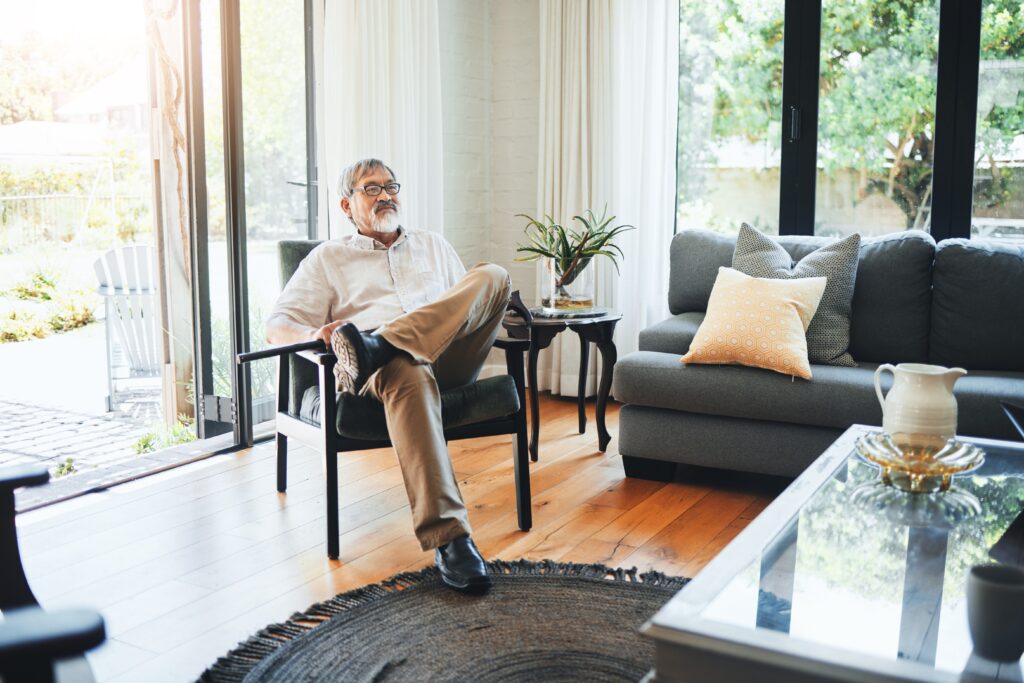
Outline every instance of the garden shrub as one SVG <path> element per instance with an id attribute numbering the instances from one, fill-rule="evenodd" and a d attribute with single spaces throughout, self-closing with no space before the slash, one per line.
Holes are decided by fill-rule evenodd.
<path id="1" fill-rule="evenodd" d="M 136 453 L 141 454 L 148 453 L 193 441 L 197 438 L 194 426 L 195 420 L 184 414 L 179 414 L 174 426 L 160 425 L 155 427 L 149 432 L 140 437 L 133 446 Z"/>
<path id="2" fill-rule="evenodd" d="M 87 325 L 95 321 L 94 311 L 96 306 L 95 296 L 91 293 L 83 290 L 57 295 L 49 312 L 47 323 L 53 332 L 64 332 Z"/>
<path id="3" fill-rule="evenodd" d="M 46 337 L 51 330 L 44 319 L 36 313 L 25 309 L 13 309 L 0 315 L 0 343 L 24 341 Z"/>
<path id="4" fill-rule="evenodd" d="M 38 269 L 30 273 L 27 280 L 14 285 L 10 291 L 13 296 L 20 300 L 50 301 L 56 292 L 58 277 L 44 270 Z"/>

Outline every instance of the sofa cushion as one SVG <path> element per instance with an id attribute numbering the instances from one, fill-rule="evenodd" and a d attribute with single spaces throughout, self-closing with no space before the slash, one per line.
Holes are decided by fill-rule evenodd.
<path id="1" fill-rule="evenodd" d="M 499 375 L 441 392 L 443 426 L 448 429 L 509 416 L 520 410 L 518 396 L 513 378 L 508 375 Z M 339 434 L 347 438 L 367 440 L 388 440 L 388 435 L 383 404 L 370 396 L 357 396 L 350 393 L 338 393 L 336 422 Z M 300 416 L 311 423 L 319 424 L 320 400 L 318 387 L 309 387 L 303 397 Z"/>
<path id="2" fill-rule="evenodd" d="M 683 355 L 688 351 L 692 340 L 704 319 L 705 314 L 700 312 L 689 312 L 676 315 L 641 331 L 639 335 L 639 350 L 646 351 L 655 351 Z"/>
<path id="3" fill-rule="evenodd" d="M 708 300 L 720 267 L 731 265 L 735 244 L 735 237 L 702 230 L 686 230 L 674 236 L 670 246 L 669 308 L 672 314 L 706 311 Z"/>
<path id="4" fill-rule="evenodd" d="M 850 353 L 859 362 L 927 362 L 931 308 L 932 264 L 935 257 L 935 242 L 928 234 L 920 231 L 905 231 L 862 240 L 852 303 Z M 736 238 L 702 230 L 685 230 L 674 236 L 670 248 L 669 308 L 674 315 L 690 311 L 705 312 L 718 267 L 731 265 Z M 826 237 L 782 236 L 778 241 L 796 261 L 833 240 Z"/>
<path id="5" fill-rule="evenodd" d="M 744 223 L 737 238 L 732 267 L 743 273 L 758 278 L 794 279 L 826 276 L 827 282 L 823 296 L 806 333 L 807 355 L 811 363 L 824 363 L 851 367 L 856 365 L 849 353 L 851 304 L 858 264 L 860 237 L 857 233 L 824 245 L 796 261 L 778 242 Z"/>
<path id="6" fill-rule="evenodd" d="M 821 365 L 811 366 L 815 377 L 811 382 L 797 382 L 779 374 L 738 366 L 683 366 L 673 354 L 640 351 L 630 354 L 619 360 L 615 367 L 613 392 L 616 399 L 624 403 L 704 414 L 843 429 L 855 423 L 881 425 L 882 412 L 872 384 L 875 365 L 866 363 L 856 368 Z M 1015 432 L 999 406 L 999 399 L 1024 403 L 1024 373 L 1004 372 L 970 373 L 957 381 L 954 392 L 959 404 L 958 434 L 1015 440 Z M 892 382 L 889 374 L 882 376 L 882 390 L 888 392 Z"/>
<path id="7" fill-rule="evenodd" d="M 933 275 L 933 294 L 929 362 L 950 366 L 962 366 L 970 370 L 1005 370 L 1024 371 L 1024 248 L 987 242 L 959 239 L 941 241 L 937 250 Z"/>
<path id="8" fill-rule="evenodd" d="M 806 332 L 827 286 L 827 277 L 787 279 L 751 277 L 731 268 L 722 267 L 710 298 L 706 316 L 687 353 L 680 359 L 687 364 L 736 364 L 765 369 L 806 379 L 812 379 L 808 358 Z"/>
<path id="9" fill-rule="evenodd" d="M 852 306 L 850 354 L 859 362 L 927 362 L 931 309 L 932 266 L 935 256 L 935 243 L 929 234 L 919 231 L 906 231 L 863 240 L 861 245 L 857 277 Z"/>

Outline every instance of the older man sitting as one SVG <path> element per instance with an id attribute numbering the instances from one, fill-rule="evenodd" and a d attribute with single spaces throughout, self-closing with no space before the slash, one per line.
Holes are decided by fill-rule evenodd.
<path id="1" fill-rule="evenodd" d="M 335 368 L 338 391 L 368 394 L 383 403 L 389 434 L 399 460 L 412 512 L 415 534 L 424 550 L 435 549 L 435 560 L 445 584 L 461 590 L 486 590 L 491 584 L 483 559 L 472 541 L 467 511 L 456 481 L 443 432 L 440 391 L 475 381 L 498 332 L 511 293 L 508 273 L 498 265 L 480 263 L 467 272 L 451 245 L 437 233 L 407 229 L 401 223 L 400 186 L 393 171 L 379 159 L 363 159 L 346 168 L 339 179 L 340 206 L 359 232 L 323 242 L 304 259 L 280 296 L 267 322 L 268 342 L 282 344 L 319 339 L 333 348 L 339 360 Z"/>

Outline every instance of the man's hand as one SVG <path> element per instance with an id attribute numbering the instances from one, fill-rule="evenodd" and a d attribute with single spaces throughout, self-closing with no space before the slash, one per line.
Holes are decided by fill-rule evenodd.
<path id="1" fill-rule="evenodd" d="M 321 340 L 329 350 L 331 347 L 331 338 L 334 330 L 344 324 L 346 321 L 339 320 L 331 322 L 321 327 L 314 333 L 313 338 Z"/>

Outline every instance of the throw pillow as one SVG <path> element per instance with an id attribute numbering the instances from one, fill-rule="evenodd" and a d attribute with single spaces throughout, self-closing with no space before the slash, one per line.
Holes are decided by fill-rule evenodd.
<path id="1" fill-rule="evenodd" d="M 806 330 L 818 307 L 827 283 L 826 277 L 787 279 L 753 278 L 731 268 L 721 267 L 711 293 L 706 315 L 682 361 L 688 364 L 737 364 L 773 370 L 811 380 L 812 375 L 807 354 Z"/>
<path id="2" fill-rule="evenodd" d="M 733 268 L 752 277 L 789 279 L 793 278 L 826 277 L 828 282 L 818 310 L 807 331 L 808 354 L 810 362 L 852 367 L 857 366 L 849 352 L 851 307 L 859 255 L 860 235 L 854 234 L 822 247 L 809 254 L 795 264 L 787 251 L 774 240 L 744 223 L 737 238 L 732 264 Z"/>

